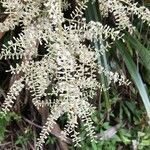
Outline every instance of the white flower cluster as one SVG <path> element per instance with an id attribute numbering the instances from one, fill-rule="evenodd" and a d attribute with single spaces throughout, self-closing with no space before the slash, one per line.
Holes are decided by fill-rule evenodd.
<path id="1" fill-rule="evenodd" d="M 8 46 L 4 46 L 2 49 L 1 56 L 0 54 L 0 58 L 1 60 L 4 56 L 5 59 L 9 58 L 10 59 L 20 59 L 24 57 L 24 59 L 31 59 L 31 57 L 36 56 L 37 56 L 37 40 L 39 36 L 39 34 L 33 25 L 30 26 L 23 31 L 19 36 L 19 38 L 15 38 L 14 36 L 13 41 L 9 41 L 8 44 Z"/>
<path id="2" fill-rule="evenodd" d="M 66 0 L 63 0 L 62 3 L 62 9 L 66 11 L 67 10 L 70 8 L 71 8 L 71 4 Z"/>
<path id="3" fill-rule="evenodd" d="M 40 0 L 35 0 L 37 1 L 31 0 L 1 0 L 2 5 L 5 9 L 6 8 L 4 13 L 8 14 L 9 15 L 6 20 L 2 23 L 0 23 L 0 31 L 3 32 L 8 30 L 11 29 L 11 30 L 15 28 L 14 27 L 20 23 L 23 23 L 23 25 L 27 25 L 31 24 L 32 21 L 38 16 L 39 16 L 40 10 L 41 5 Z"/>
<path id="4" fill-rule="evenodd" d="M 132 11 L 144 20 L 149 22 L 148 17 L 144 19 L 144 13 L 148 14 L 150 12 L 145 8 L 142 7 L 138 8 L 134 4 L 133 7 L 123 5 L 120 0 L 99 0 L 100 8 L 104 15 L 107 15 L 109 11 L 114 13 L 118 27 L 117 29 L 102 25 L 100 22 L 92 22 L 87 23 L 85 18 L 83 18 L 83 10 L 86 9 L 86 5 L 87 0 L 83 1 L 77 1 L 78 5 L 72 15 L 72 19 L 65 18 L 62 12 L 62 5 L 67 1 L 55 0 L 0 0 L 5 9 L 5 13 L 9 14 L 8 18 L 0 24 L 0 31 L 2 32 L 13 29 L 16 25 L 20 24 L 23 26 L 18 38 L 15 38 L 11 41 L 9 41 L 7 46 L 3 46 L 2 51 L 0 55 L 0 59 L 19 59 L 20 63 L 15 66 L 11 66 L 9 71 L 13 74 L 18 74 L 22 77 L 13 84 L 8 93 L 2 108 L 5 113 L 10 110 L 14 102 L 13 102 L 19 94 L 25 84 L 31 93 L 33 98 L 33 102 L 36 107 L 41 107 L 45 105 L 51 106 L 50 110 L 50 114 L 37 142 L 37 147 L 41 148 L 50 131 L 53 127 L 56 120 L 64 114 L 67 113 L 68 117 L 67 123 L 61 136 L 72 136 L 74 142 L 78 145 L 81 139 L 77 130 L 78 120 L 79 117 L 84 123 L 88 136 L 94 141 L 95 136 L 91 115 L 95 108 L 88 102 L 89 98 L 93 98 L 97 89 L 102 89 L 103 87 L 97 79 L 97 74 L 103 73 L 112 81 L 117 82 L 121 85 L 130 83 L 122 76 L 119 77 L 119 73 L 113 73 L 106 70 L 97 63 L 99 53 L 96 47 L 89 46 L 84 42 L 88 40 L 91 42 L 99 41 L 101 45 L 99 50 L 101 53 L 108 50 L 107 49 L 110 45 L 107 40 L 111 38 L 113 42 L 117 39 L 121 38 L 120 31 L 127 27 L 129 30 L 133 28 L 128 18 L 129 10 L 136 8 Z M 43 49 L 40 50 L 44 52 L 40 60 L 38 51 L 39 49 L 39 45 L 43 45 Z M 56 100 L 51 101 L 50 97 L 55 94 Z M 125 1 L 128 2 L 130 5 L 130 1 Z M 145 9 L 148 12 L 144 12 Z"/>
<path id="5" fill-rule="evenodd" d="M 141 21 L 147 22 L 148 25 L 150 25 L 150 13 L 149 9 L 143 6 L 139 7 L 138 8 L 138 3 L 133 3 L 132 0 L 99 0 L 99 7 L 103 16 L 106 17 L 108 16 L 108 13 L 112 13 L 113 14 L 115 18 L 115 22 L 119 30 L 123 30 L 127 28 L 130 33 L 132 33 L 135 29 L 135 28 L 132 24 L 130 20 L 130 17 L 135 14 L 136 15 L 140 18 L 143 20 Z"/>
<path id="6" fill-rule="evenodd" d="M 115 22 L 117 26 L 118 29 L 121 30 L 122 30 L 127 28 L 131 34 L 134 29 L 129 19 L 128 14 L 126 10 L 126 6 L 123 5 L 120 1 L 121 0 L 99 0 L 100 6 L 100 10 L 102 11 L 104 16 L 108 15 L 109 11 L 111 14 L 112 12 L 115 18 Z"/>
<path id="7" fill-rule="evenodd" d="M 9 110 L 10 112 L 10 108 L 11 109 L 14 102 L 15 99 L 16 101 L 17 95 L 18 97 L 20 93 L 24 87 L 24 84 L 21 82 L 23 82 L 23 78 L 19 78 L 21 79 L 15 81 L 11 87 L 8 93 L 7 94 L 6 99 L 5 97 L 5 101 L 2 106 L 2 110 L 4 113 L 5 115 Z"/>

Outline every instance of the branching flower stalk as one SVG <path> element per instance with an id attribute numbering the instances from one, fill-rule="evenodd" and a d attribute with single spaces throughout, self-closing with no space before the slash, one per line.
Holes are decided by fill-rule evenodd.
<path id="1" fill-rule="evenodd" d="M 89 102 L 89 98 L 93 98 L 97 89 L 104 90 L 102 85 L 97 79 L 97 74 L 103 73 L 109 78 L 111 82 L 128 85 L 129 81 L 125 79 L 124 75 L 120 75 L 107 70 L 101 66 L 97 62 L 99 55 L 102 55 L 104 50 L 107 51 L 111 44 L 109 41 L 114 41 L 122 38 L 124 30 L 128 29 L 128 31 L 132 34 L 135 28 L 131 23 L 129 17 L 131 14 L 135 14 L 150 26 L 150 11 L 143 6 L 138 8 L 137 3 L 133 3 L 129 0 L 99 0 L 99 7 L 103 17 L 107 16 L 109 12 L 114 15 L 116 22 L 116 27 L 112 28 L 99 22 L 90 21 L 88 24 L 83 16 L 83 13 L 87 6 L 87 1 L 76 1 L 78 5 L 71 15 L 72 19 L 65 18 L 62 10 L 65 10 L 71 6 L 68 1 L 64 0 L 1 0 L 1 4 L 5 9 L 4 13 L 8 13 L 9 17 L 4 22 L 0 23 L 0 32 L 12 30 L 18 25 L 22 25 L 22 31 L 17 39 L 15 36 L 12 41 L 9 41 L 7 46 L 4 45 L 0 55 L 0 59 L 19 59 L 21 63 L 17 63 L 16 66 L 10 66 L 10 70 L 11 74 L 17 74 L 21 73 L 21 78 L 12 85 L 2 106 L 2 111 L 6 113 L 11 109 L 16 98 L 24 87 L 25 84 L 32 96 L 32 103 L 38 108 L 46 105 L 50 107 L 50 114 L 37 141 L 37 148 L 42 149 L 42 145 L 53 127 L 57 119 L 67 113 L 68 120 L 63 132 L 62 133 L 63 138 L 71 135 L 76 147 L 82 139 L 77 131 L 78 123 L 78 117 L 84 123 L 87 133 L 91 140 L 95 140 L 95 133 L 91 115 L 95 109 Z M 95 47 L 85 44 L 86 39 L 93 43 L 93 39 L 100 41 L 100 49 L 99 53 Z M 38 45 L 45 45 L 42 50 L 45 54 L 39 60 Z M 52 101 L 50 97 L 55 95 L 56 99 Z"/>

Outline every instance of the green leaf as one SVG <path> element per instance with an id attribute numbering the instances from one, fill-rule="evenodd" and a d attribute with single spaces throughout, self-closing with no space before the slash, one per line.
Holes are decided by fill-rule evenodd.
<path id="1" fill-rule="evenodd" d="M 109 115 L 108 115 L 111 108 L 111 104 L 109 94 L 110 93 L 106 90 L 105 89 L 107 89 L 109 85 L 108 84 L 108 78 L 102 73 L 103 74 L 100 74 L 99 79 L 100 83 L 103 85 L 104 90 L 103 91 L 103 95 L 102 95 L 104 99 L 105 103 L 105 107 L 108 113 L 107 116 L 108 114 L 107 118 Z M 88 22 L 92 20 L 96 21 L 100 21 L 100 15 L 98 11 L 97 3 L 95 1 L 93 4 L 93 1 L 89 1 L 88 4 L 88 8 L 85 13 L 86 18 Z M 105 52 L 104 52 L 103 56 L 102 54 L 101 56 L 99 52 L 97 52 L 97 56 L 99 56 L 98 59 L 98 63 L 99 65 L 104 67 L 107 71 L 109 67 L 107 60 L 108 62 L 107 57 L 107 56 Z M 96 49 L 100 49 L 100 44 L 99 42 L 96 42 L 92 43 Z"/>
<path id="2" fill-rule="evenodd" d="M 121 129 L 118 131 L 118 135 L 122 142 L 124 142 L 124 144 L 128 144 L 131 143 L 131 139 L 130 141 L 131 136 L 129 132 L 127 132 L 129 131 L 125 129 Z"/>
<path id="3" fill-rule="evenodd" d="M 93 150 L 98 150 L 97 147 L 96 143 L 94 141 L 91 143 Z"/>
<path id="4" fill-rule="evenodd" d="M 131 115 L 128 109 L 125 105 L 121 106 L 123 107 L 124 111 L 128 118 L 131 123 Z"/>
<path id="5" fill-rule="evenodd" d="M 121 54 L 124 59 L 126 66 L 134 82 L 137 87 L 140 94 L 143 102 L 146 109 L 149 120 L 150 122 L 150 103 L 149 98 L 146 91 L 144 84 L 138 71 L 137 70 L 136 66 L 129 53 L 126 49 L 126 47 L 124 43 L 120 40 L 121 41 L 117 41 L 116 44 L 117 48 L 119 49 Z"/>
<path id="6" fill-rule="evenodd" d="M 146 68 L 150 71 L 150 50 L 149 50 L 142 45 L 139 41 L 139 40 L 132 36 L 127 33 L 124 38 L 125 38 L 125 39 L 131 46 L 133 48 L 137 51 L 138 51 L 138 53 L 140 57 L 142 63 L 145 67 Z"/>

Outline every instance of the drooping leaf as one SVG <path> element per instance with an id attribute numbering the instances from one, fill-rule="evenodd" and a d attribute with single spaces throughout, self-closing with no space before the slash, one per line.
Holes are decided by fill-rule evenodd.
<path id="1" fill-rule="evenodd" d="M 125 62 L 127 68 L 132 78 L 132 79 L 137 87 L 140 94 L 145 107 L 147 112 L 148 117 L 150 120 L 150 103 L 148 95 L 146 91 L 145 86 L 139 73 L 134 62 L 131 57 L 129 53 L 126 49 L 126 48 L 125 44 L 121 41 L 117 41 L 116 44 L 117 48 L 119 49 L 122 56 Z"/>

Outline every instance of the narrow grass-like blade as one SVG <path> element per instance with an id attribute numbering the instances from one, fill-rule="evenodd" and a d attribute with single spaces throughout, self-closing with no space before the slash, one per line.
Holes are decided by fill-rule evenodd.
<path id="1" fill-rule="evenodd" d="M 130 44 L 131 48 L 135 49 L 138 53 L 140 57 L 142 63 L 145 67 L 146 68 L 150 71 L 150 50 L 149 50 L 142 45 L 139 41 L 139 40 L 132 36 L 128 34 L 126 34 L 124 38 L 125 38 L 126 41 Z"/>
<path id="2" fill-rule="evenodd" d="M 143 102 L 146 109 L 149 120 L 150 122 L 150 103 L 149 98 L 147 93 L 143 82 L 139 73 L 136 68 L 136 66 L 129 53 L 126 49 L 126 48 L 125 44 L 121 41 L 117 41 L 116 44 L 117 48 L 119 49 L 122 56 L 125 62 L 127 68 L 134 82 L 137 87 L 140 94 Z"/>

